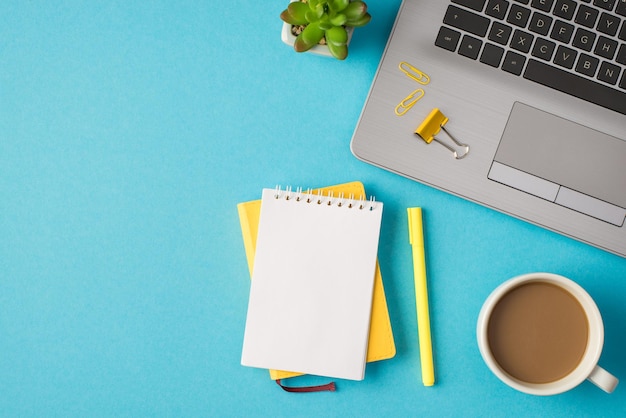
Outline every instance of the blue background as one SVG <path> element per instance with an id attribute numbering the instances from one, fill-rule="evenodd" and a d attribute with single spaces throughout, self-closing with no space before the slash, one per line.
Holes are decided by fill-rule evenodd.
<path id="1" fill-rule="evenodd" d="M 569 393 L 545 398 L 521 394 L 504 385 L 484 366 L 475 341 L 475 323 L 483 300 L 504 279 L 526 272 L 547 271 L 566 275 L 581 284 L 595 299 L 605 319 L 606 336 L 601 365 L 622 379 L 626 378 L 626 260 L 362 163 L 350 154 L 349 142 L 401 1 L 369 0 L 372 23 L 356 31 L 346 62 L 295 52 L 280 42 L 280 13 L 287 1 L 222 1 L 1 2 L 0 9 L 0 409 L 2 416 L 521 416 L 623 416 L 626 409 L 626 387 L 609 396 L 586 381 Z M 239 365 L 250 282 L 235 204 L 259 198 L 261 189 L 279 184 L 316 187 L 358 180 L 385 205 L 379 256 L 397 350 L 395 359 L 369 364 L 363 382 L 339 381 L 337 393 L 285 394 L 264 371 Z M 432 325 L 437 385 L 426 389 L 420 380 L 412 270 L 405 212 L 408 206 L 424 207 Z M 328 379 L 304 377 L 294 384 L 323 383 Z"/>

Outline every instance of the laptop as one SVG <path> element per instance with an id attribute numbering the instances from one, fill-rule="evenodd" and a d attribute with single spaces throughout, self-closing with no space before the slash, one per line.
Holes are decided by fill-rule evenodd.
<path id="1" fill-rule="evenodd" d="M 626 0 L 438 0 L 403 0 L 351 142 L 351 150 L 356 157 L 366 162 L 621 256 L 626 256 Z"/>

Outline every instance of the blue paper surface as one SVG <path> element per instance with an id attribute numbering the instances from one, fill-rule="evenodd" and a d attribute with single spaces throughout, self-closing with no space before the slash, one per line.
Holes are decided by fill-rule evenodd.
<path id="1" fill-rule="evenodd" d="M 347 61 L 296 53 L 280 42 L 280 12 L 288 2 L 214 1 L 3 2 L 0 6 L 0 319 L 0 410 L 4 416 L 623 416 L 626 407 L 626 388 L 621 386 L 610 396 L 586 382 L 566 394 L 545 398 L 521 394 L 499 382 L 482 362 L 475 340 L 475 323 L 483 300 L 502 281 L 522 273 L 545 270 L 573 278 L 594 297 L 605 320 L 605 345 L 600 365 L 626 380 L 626 260 L 362 163 L 350 154 L 349 142 L 399 6 L 400 0 L 368 0 L 372 23 L 355 31 Z M 268 372 L 239 365 L 250 282 L 235 204 L 260 198 L 261 188 L 282 185 L 317 187 L 360 180 L 369 192 L 385 203 L 379 258 L 397 349 L 396 358 L 368 365 L 363 382 L 339 381 L 337 393 L 287 394 L 269 379 Z M 406 207 L 423 207 L 436 385 L 428 388 L 421 385 L 410 246 L 408 242 Z M 326 383 L 326 379 L 305 376 L 295 384 Z"/>

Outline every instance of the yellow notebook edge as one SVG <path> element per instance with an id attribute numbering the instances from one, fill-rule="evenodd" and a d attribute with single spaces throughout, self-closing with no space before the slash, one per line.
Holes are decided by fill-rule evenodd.
<path id="1" fill-rule="evenodd" d="M 396 355 L 396 350 L 380 268 L 377 261 L 375 276 L 368 348 L 367 353 L 367 362 L 379 361 L 392 358 Z M 250 279 L 252 278 L 257 234 L 260 216 L 261 200 L 254 200 L 237 204 L 237 208 L 240 222 L 245 252 L 249 271 Z M 314 193 L 320 192 L 327 193 L 331 192 L 336 195 L 343 193 L 347 198 L 351 195 L 358 199 L 361 195 L 365 198 L 365 189 L 363 183 L 357 181 L 315 189 Z M 274 380 L 298 376 L 304 373 L 276 370 L 269 370 L 270 378 Z"/>

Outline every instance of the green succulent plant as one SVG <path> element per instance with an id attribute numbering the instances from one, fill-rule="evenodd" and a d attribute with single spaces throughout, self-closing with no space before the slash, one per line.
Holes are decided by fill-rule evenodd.
<path id="1" fill-rule="evenodd" d="M 294 49 L 298 52 L 304 52 L 316 45 L 324 38 L 331 54 L 336 58 L 342 60 L 346 58 L 348 53 L 347 44 L 348 40 L 347 27 L 359 27 L 364 26 L 371 20 L 371 16 L 367 11 L 367 6 L 363 1 L 337 0 L 303 0 L 293 2 L 281 13 L 280 17 L 284 22 L 296 26 L 304 26 L 304 30 L 295 38 Z"/>

